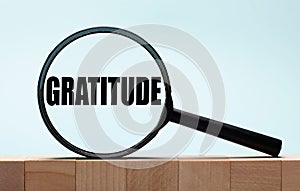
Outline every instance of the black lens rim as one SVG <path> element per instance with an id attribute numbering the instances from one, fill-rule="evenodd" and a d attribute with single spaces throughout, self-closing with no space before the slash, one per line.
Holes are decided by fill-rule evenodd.
<path id="1" fill-rule="evenodd" d="M 71 151 L 83 156 L 90 158 L 120 158 L 124 156 L 128 155 L 136 151 L 144 146 L 151 141 L 164 126 L 168 123 L 170 119 L 170 115 L 173 110 L 173 103 L 171 95 L 171 89 L 169 77 L 167 70 L 164 63 L 159 55 L 153 47 L 146 41 L 141 37 L 134 33 L 127 30 L 115 27 L 95 27 L 82 30 L 75 33 L 69 36 L 59 43 L 51 52 L 48 56 L 46 60 L 40 73 L 38 84 L 38 90 L 37 92 L 39 109 L 43 120 L 47 128 L 52 135 L 58 142 Z M 163 78 L 166 93 L 164 109 L 161 115 L 160 121 L 156 127 L 144 138 L 139 142 L 129 148 L 125 149 L 121 151 L 109 153 L 96 153 L 82 149 L 74 145 L 68 141 L 61 135 L 59 133 L 54 126 L 51 121 L 46 110 L 44 99 L 44 86 L 46 78 L 48 71 L 56 57 L 61 51 L 71 43 L 76 40 L 83 37 L 89 35 L 96 34 L 99 33 L 109 33 L 116 34 L 121 36 L 126 37 L 134 41 L 147 50 L 148 53 L 150 54 L 157 64 L 159 68 Z"/>

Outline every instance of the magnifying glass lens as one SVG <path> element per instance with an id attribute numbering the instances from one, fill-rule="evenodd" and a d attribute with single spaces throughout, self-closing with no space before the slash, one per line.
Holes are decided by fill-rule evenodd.
<path id="1" fill-rule="evenodd" d="M 166 111 L 165 104 L 166 96 L 164 80 L 161 72 L 156 62 L 147 50 L 131 39 L 115 34 L 94 34 L 78 39 L 64 48 L 56 57 L 53 61 L 45 79 L 44 92 L 44 100 L 47 112 L 50 117 L 51 122 L 59 134 L 70 143 L 80 149 L 93 153 L 99 153 L 100 158 L 104 154 L 117 153 L 132 147 L 137 144 L 143 141 L 147 136 L 161 127 L 164 120 Z"/>

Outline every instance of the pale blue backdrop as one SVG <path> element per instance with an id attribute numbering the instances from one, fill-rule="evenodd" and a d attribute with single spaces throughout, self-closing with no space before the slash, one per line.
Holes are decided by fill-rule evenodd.
<path id="1" fill-rule="evenodd" d="M 33 154 L 59 154 L 70 153 L 52 138 L 43 123 L 38 110 L 36 95 L 36 89 L 39 72 L 48 53 L 55 45 L 66 36 L 78 30 L 92 26 L 109 25 L 123 27 L 150 23 L 170 25 L 185 31 L 191 34 L 204 44 L 213 56 L 222 74 L 226 92 L 226 110 L 225 121 L 239 125 L 250 127 L 254 130 L 279 137 L 284 141 L 282 154 L 300 153 L 300 127 L 298 123 L 299 116 L 300 78 L 300 2 L 296 0 L 226 0 L 213 0 L 209 1 L 197 0 L 173 1 L 169 0 L 159 1 L 142 1 L 134 0 L 112 1 L 36 1 L 32 0 L 22 1 L 12 0 L 8 1 L 0 0 L 0 85 L 1 89 L 0 96 L 0 155 Z M 229 155 L 259 155 L 261 154 L 219 139 L 208 154 Z M 183 154 L 192 154 L 197 153 L 199 146 L 196 138 L 188 147 Z"/>

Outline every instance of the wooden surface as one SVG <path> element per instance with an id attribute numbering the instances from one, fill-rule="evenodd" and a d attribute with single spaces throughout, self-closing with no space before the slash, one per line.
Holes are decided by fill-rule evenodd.
<path id="1" fill-rule="evenodd" d="M 282 161 L 282 190 L 295 191 L 299 191 L 300 189 L 300 155 L 296 156 L 289 156 L 285 158 Z"/>
<path id="2" fill-rule="evenodd" d="M 253 161 L 231 161 L 231 190 L 233 191 L 248 190 L 271 191 L 276 191 L 281 190 L 281 161 Z"/>
<path id="3" fill-rule="evenodd" d="M 75 190 L 75 160 L 39 160 L 35 160 L 25 161 L 25 191 L 29 190 L 36 191 L 38 190 L 43 191 L 51 190 L 52 191 L 56 191 Z"/>
<path id="4" fill-rule="evenodd" d="M 22 157 L 5 157 L 7 158 L 1 157 L 0 160 L 0 190 L 3 191 L 15 191 L 13 190 L 20 191 L 24 191 L 24 158 Z"/>
<path id="5" fill-rule="evenodd" d="M 0 191 L 57 191 L 61 190 L 68 191 L 103 191 L 128 190 L 133 191 L 137 190 L 148 191 L 160 190 L 171 191 L 191 191 L 195 190 L 200 191 L 231 191 L 265 191 L 300 191 L 300 155 L 293 155 L 279 158 L 259 157 L 219 157 L 215 156 L 209 157 L 180 157 L 170 161 L 165 159 L 124 159 L 107 161 L 99 160 L 91 160 L 83 158 L 39 157 L 0 157 Z M 152 168 L 142 168 L 146 166 Z"/>
<path id="6" fill-rule="evenodd" d="M 192 190 L 202 190 L 225 191 L 230 191 L 230 160 L 210 159 L 203 159 L 199 160 L 195 159 L 179 159 L 179 190 L 185 191 L 189 188 Z"/>
<path id="7" fill-rule="evenodd" d="M 89 190 L 93 191 L 104 190 L 109 191 L 118 190 L 122 191 L 126 190 L 126 169 L 119 167 L 113 165 L 107 162 L 96 160 L 78 160 L 76 163 L 76 185 L 77 191 L 89 191 Z"/>
<path id="8" fill-rule="evenodd" d="M 131 166 L 137 166 L 137 169 L 131 169 L 127 169 L 127 190 L 136 190 L 153 191 L 162 190 L 167 191 L 171 191 L 178 190 L 178 160 L 168 161 L 145 161 L 142 160 L 138 161 L 129 161 L 133 164 Z M 138 169 L 145 163 L 151 166 L 155 166 L 155 167 L 143 169 Z M 158 162 L 158 166 L 156 166 L 155 162 Z"/>

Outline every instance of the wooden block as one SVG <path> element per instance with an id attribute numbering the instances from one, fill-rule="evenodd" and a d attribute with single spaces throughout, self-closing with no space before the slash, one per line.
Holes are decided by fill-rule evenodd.
<path id="1" fill-rule="evenodd" d="M 164 159 L 151 158 L 145 159 L 130 158 L 119 160 L 111 160 L 107 161 L 99 160 L 79 159 L 64 157 L 59 157 L 43 158 L 43 156 L 26 158 L 21 157 L 0 157 L 0 191 L 45 191 L 58 190 L 75 191 L 122 190 L 127 190 L 131 191 L 140 190 L 145 191 L 160 190 L 165 191 L 172 190 L 186 191 L 200 190 L 226 191 L 231 190 L 246 191 L 250 190 L 259 191 L 266 191 L 278 190 L 289 191 L 300 190 L 300 155 L 292 155 L 279 158 L 265 157 L 232 157 L 216 156 L 194 157 L 181 157 L 172 161 Z"/>
<path id="2" fill-rule="evenodd" d="M 296 156 L 297 155 L 292 155 L 290 156 L 285 156 L 282 160 L 282 191 L 299 191 L 300 189 L 300 155 Z"/>
<path id="3" fill-rule="evenodd" d="M 99 160 L 76 160 L 76 190 L 79 191 L 126 191 L 126 169 L 121 167 L 115 166 L 111 163 Z"/>
<path id="4" fill-rule="evenodd" d="M 51 159 L 38 159 L 40 160 L 25 161 L 25 190 L 28 191 L 75 191 L 75 160 Z"/>
<path id="5" fill-rule="evenodd" d="M 18 157 L 4 158 L 2 157 L 0 160 L 0 190 L 3 191 L 24 191 L 24 160 Z"/>
<path id="6" fill-rule="evenodd" d="M 140 190 L 145 191 L 171 191 L 178 190 L 178 160 L 168 161 L 159 161 L 141 160 L 129 161 L 131 163 L 131 167 L 135 166 L 142 169 L 127 169 L 127 190 L 132 191 Z M 144 169 L 140 167 L 144 167 L 143 166 L 147 167 L 152 165 L 152 162 L 154 167 Z M 161 165 L 156 166 L 156 163 L 159 164 Z"/>
<path id="7" fill-rule="evenodd" d="M 200 191 L 230 191 L 230 161 L 225 159 L 224 160 L 218 159 L 220 160 L 214 159 L 210 160 L 196 159 L 179 159 L 179 191 L 191 191 L 195 190 Z"/>
<path id="8" fill-rule="evenodd" d="M 231 160 L 231 190 L 234 191 L 279 191 L 281 190 L 281 163 L 280 159 L 271 159 L 267 160 L 263 159 L 245 159 L 237 160 Z"/>

